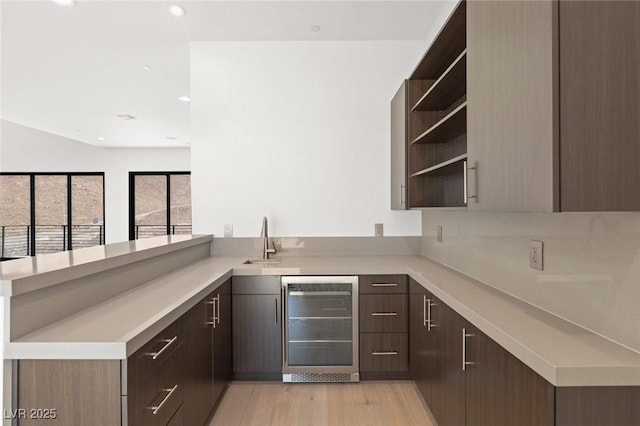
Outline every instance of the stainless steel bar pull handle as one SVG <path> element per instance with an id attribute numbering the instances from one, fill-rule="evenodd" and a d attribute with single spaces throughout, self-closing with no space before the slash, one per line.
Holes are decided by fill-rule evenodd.
<path id="1" fill-rule="evenodd" d="M 219 324 L 220 322 L 220 294 L 217 294 L 216 298 L 215 299 L 216 303 L 215 308 L 216 306 L 214 320 L 215 321 Z"/>
<path id="2" fill-rule="evenodd" d="M 169 389 L 163 389 L 164 392 L 169 392 L 157 406 L 147 407 L 147 409 L 152 410 L 152 414 L 154 415 L 158 414 L 158 413 L 161 409 L 178 387 L 176 384 L 173 388 Z"/>
<path id="3" fill-rule="evenodd" d="M 431 308 L 432 304 L 431 299 L 426 299 L 427 314 L 427 318 L 426 322 L 427 326 L 427 331 L 431 331 L 432 325 L 431 312 Z"/>
<path id="4" fill-rule="evenodd" d="M 462 328 L 462 370 L 466 372 L 466 366 L 468 365 L 472 365 L 475 363 L 473 362 L 466 361 L 466 338 L 468 337 L 472 337 L 473 335 L 466 332 L 466 328 Z"/>
<path id="5" fill-rule="evenodd" d="M 399 314 L 396 312 L 373 312 L 372 311 L 371 316 L 396 316 Z"/>
<path id="6" fill-rule="evenodd" d="M 398 355 L 398 352 L 396 351 L 375 351 L 371 353 L 374 356 L 385 356 L 394 355 Z"/>
<path id="7" fill-rule="evenodd" d="M 207 321 L 206 324 L 209 325 L 213 325 L 214 329 L 215 328 L 216 322 L 216 298 L 214 298 L 207 302 L 207 304 L 212 304 L 212 321 Z"/>
<path id="8" fill-rule="evenodd" d="M 166 342 L 166 344 L 158 351 L 154 353 L 149 353 L 146 355 L 152 356 L 152 359 L 155 360 L 166 350 L 177 340 L 178 336 L 175 336 L 171 339 L 166 339 L 160 340 Z"/>
<path id="9" fill-rule="evenodd" d="M 279 299 L 275 298 L 275 323 L 277 326 L 278 322 L 278 300 Z"/>
<path id="10" fill-rule="evenodd" d="M 473 199 L 477 198 L 477 194 L 471 195 L 469 195 L 468 188 L 468 171 L 473 170 L 477 170 L 477 165 L 476 167 L 475 162 L 473 167 L 467 167 L 467 162 L 466 159 L 463 163 L 463 170 L 464 178 L 463 176 L 464 192 L 464 204 L 468 204 L 468 199 L 474 198 Z"/>
<path id="11" fill-rule="evenodd" d="M 350 296 L 352 292 L 346 291 L 290 291 L 288 296 Z"/>
<path id="12" fill-rule="evenodd" d="M 286 284 L 282 284 L 281 295 L 283 315 L 282 334 L 283 332 L 282 346 L 283 362 L 283 366 L 287 366 L 288 360 L 288 322 L 287 303 L 288 299 L 287 295 L 288 289 Z"/>
<path id="13" fill-rule="evenodd" d="M 424 296 L 423 297 L 423 326 L 427 326 L 427 308 L 426 308 L 428 301 L 426 295 Z"/>
<path id="14" fill-rule="evenodd" d="M 372 283 L 371 287 L 397 287 L 398 284 L 396 283 Z"/>

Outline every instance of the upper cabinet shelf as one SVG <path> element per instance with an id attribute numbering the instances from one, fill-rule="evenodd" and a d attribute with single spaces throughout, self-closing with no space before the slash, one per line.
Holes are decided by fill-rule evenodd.
<path id="1" fill-rule="evenodd" d="M 466 113 L 467 102 L 465 101 L 431 127 L 414 139 L 411 143 L 441 143 L 446 142 L 466 133 Z"/>
<path id="2" fill-rule="evenodd" d="M 439 79 L 435 81 L 423 96 L 412 106 L 412 111 L 424 111 L 443 110 L 447 108 L 460 98 L 466 94 L 466 50 L 464 50 L 446 70 Z"/>
<path id="3" fill-rule="evenodd" d="M 427 51 L 416 68 L 411 75 L 410 79 L 427 80 L 435 80 L 440 78 L 461 53 L 466 49 L 466 4 L 463 0 L 451 15 L 449 19 Z"/>
<path id="4" fill-rule="evenodd" d="M 453 208 L 466 207 L 466 177 L 464 161 L 467 157 L 467 99 L 466 2 L 462 0 L 457 6 L 408 80 L 406 126 L 408 135 L 407 140 L 408 202 L 410 208 Z"/>

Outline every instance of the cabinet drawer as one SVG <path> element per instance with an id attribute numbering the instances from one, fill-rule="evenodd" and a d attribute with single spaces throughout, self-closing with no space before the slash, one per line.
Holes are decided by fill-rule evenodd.
<path id="1" fill-rule="evenodd" d="M 280 276 L 234 276 L 232 279 L 232 294 L 281 294 L 281 285 Z"/>
<path id="2" fill-rule="evenodd" d="M 390 295 L 360 295 L 360 332 L 408 332 L 408 294 L 392 294 Z"/>
<path id="3" fill-rule="evenodd" d="M 165 426 L 172 420 L 184 400 L 184 385 L 182 369 L 184 345 L 180 344 L 155 372 L 144 380 L 134 383 L 129 383 L 129 418 L 133 419 L 134 425 Z"/>
<path id="4" fill-rule="evenodd" d="M 367 372 L 399 372 L 408 370 L 408 333 L 362 333 L 360 336 L 360 370 Z"/>
<path id="5" fill-rule="evenodd" d="M 394 275 L 359 275 L 359 291 L 361 294 L 372 293 L 407 293 L 407 275 L 399 274 Z"/>
<path id="6" fill-rule="evenodd" d="M 145 380 L 148 376 L 155 374 L 167 361 L 174 356 L 174 352 L 184 343 L 184 333 L 182 329 L 182 321 L 179 319 L 173 323 L 162 331 L 132 355 L 128 359 L 128 376 L 132 383 L 140 383 Z"/>

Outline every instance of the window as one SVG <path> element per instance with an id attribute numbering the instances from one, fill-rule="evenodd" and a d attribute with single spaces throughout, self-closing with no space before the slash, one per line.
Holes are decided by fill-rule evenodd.
<path id="1" fill-rule="evenodd" d="M 162 235 L 179 234 L 191 234 L 191 195 L 190 172 L 130 172 L 129 177 L 130 198 L 129 217 L 129 236 L 130 240 Z"/>
<path id="2" fill-rule="evenodd" d="M 105 231 L 104 222 L 104 173 L 0 173 L 0 256 L 3 260 L 7 259 L 68 250 L 104 244 Z"/>

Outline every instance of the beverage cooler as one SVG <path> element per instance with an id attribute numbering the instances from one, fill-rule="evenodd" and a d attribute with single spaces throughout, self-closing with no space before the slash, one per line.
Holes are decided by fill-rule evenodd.
<path id="1" fill-rule="evenodd" d="M 359 382 L 358 311 L 358 276 L 282 276 L 283 304 L 283 382 Z"/>

